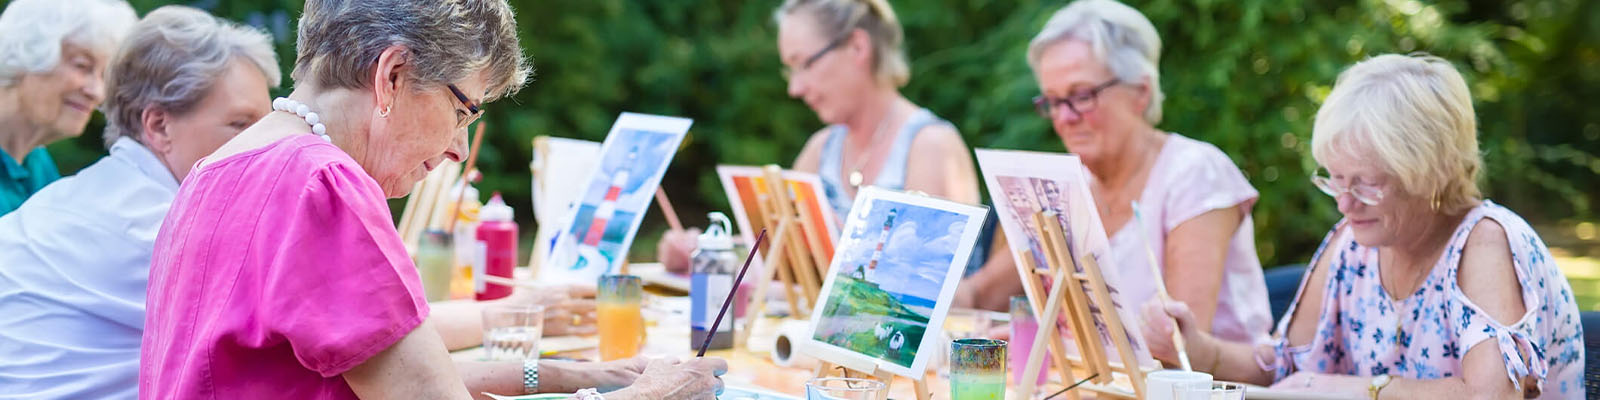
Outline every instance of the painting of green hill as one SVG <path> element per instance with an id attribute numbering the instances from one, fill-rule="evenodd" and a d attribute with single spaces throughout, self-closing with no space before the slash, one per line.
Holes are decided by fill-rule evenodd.
<path id="1" fill-rule="evenodd" d="M 876 284 L 841 273 L 835 277 L 834 296 L 830 296 L 822 314 L 824 323 L 818 325 L 814 339 L 907 367 L 911 366 L 928 325 L 930 317 L 907 306 Z"/>

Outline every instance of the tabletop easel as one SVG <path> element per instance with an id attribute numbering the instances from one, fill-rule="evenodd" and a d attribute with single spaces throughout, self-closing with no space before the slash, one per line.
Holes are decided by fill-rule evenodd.
<path id="1" fill-rule="evenodd" d="M 791 318 L 803 318 L 809 315 L 818 299 L 825 267 L 831 262 L 831 256 L 822 252 L 824 235 L 828 235 L 826 226 L 815 226 L 814 217 L 807 208 L 798 205 L 780 167 L 768 164 L 762 171 L 763 188 L 758 188 L 756 217 L 762 220 L 763 226 L 772 227 L 773 236 L 764 253 L 765 268 L 762 275 L 756 277 L 757 284 L 746 308 L 748 315 L 760 317 L 764 313 L 766 302 L 766 290 L 775 274 L 784 290 Z M 760 318 L 747 318 L 739 329 L 736 342 L 744 343 L 750 331 L 751 322 Z"/>
<path id="2" fill-rule="evenodd" d="M 1043 343 L 1048 345 L 1062 382 L 1068 385 L 1080 382 L 1074 375 L 1074 369 L 1085 373 L 1087 382 L 1079 388 L 1100 393 L 1102 397 L 1145 399 L 1144 376 L 1148 371 L 1138 362 L 1099 266 L 1092 255 L 1079 255 L 1071 248 L 1071 237 L 1066 234 L 1055 212 L 1043 211 L 1032 214 L 1033 229 L 1042 247 L 1046 264 L 1036 268 L 1032 254 L 1025 249 L 1016 253 L 1017 267 L 1030 303 L 1038 317 L 1039 326 L 1022 375 L 1026 377 L 1037 376 L 1041 367 L 1046 347 L 1037 345 Z M 1065 323 L 1070 326 L 1079 357 L 1069 357 L 1066 338 L 1060 338 L 1056 324 L 1058 313 L 1065 313 Z M 1109 356 L 1101 342 L 1101 335 L 1093 310 L 1099 310 L 1117 354 Z M 1034 398 L 1036 388 L 1034 379 L 1023 379 L 1018 392 L 1025 398 Z M 1130 391 L 1113 385 L 1117 374 L 1125 375 L 1132 387 Z M 1065 393 L 1070 400 L 1080 400 L 1079 390 L 1074 389 Z M 1120 364 L 1112 364 L 1110 357 L 1120 358 Z M 1047 279 L 1050 284 L 1048 294 L 1044 286 Z"/>
<path id="3" fill-rule="evenodd" d="M 883 382 L 886 387 L 877 400 L 886 400 L 893 382 L 894 374 L 886 370 L 878 368 L 876 363 L 859 363 L 859 365 L 848 365 L 823 361 L 815 368 L 814 375 L 819 378 L 835 376 L 847 378 L 860 378 Z M 917 400 L 931 400 L 932 394 L 927 383 L 926 374 L 922 376 L 908 377 L 913 383 L 913 388 Z"/>

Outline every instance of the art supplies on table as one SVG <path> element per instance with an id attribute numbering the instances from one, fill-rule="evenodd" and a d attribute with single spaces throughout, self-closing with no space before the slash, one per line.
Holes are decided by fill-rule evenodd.
<path id="1" fill-rule="evenodd" d="M 727 349 L 733 347 L 735 323 L 721 324 L 715 332 L 711 332 L 713 321 L 723 301 L 734 293 L 734 282 L 739 255 L 734 252 L 728 218 L 723 213 L 709 213 L 711 224 L 698 238 L 698 246 L 691 258 L 691 345 L 696 346 L 703 342 L 709 343 L 708 349 Z M 713 337 L 708 341 L 707 336 Z"/>
<path id="2" fill-rule="evenodd" d="M 628 113 L 623 113 L 613 126 L 601 148 L 598 165 L 578 193 L 578 199 L 566 213 L 547 262 L 541 263 L 540 279 L 576 283 L 588 283 L 605 274 L 618 272 L 619 267 L 623 264 L 643 216 L 651 203 L 660 181 L 693 121 L 684 118 Z"/>
<path id="3" fill-rule="evenodd" d="M 473 276 L 480 277 L 494 276 L 511 280 L 517 262 L 518 228 L 515 222 L 513 209 L 505 204 L 499 193 L 495 193 L 487 204 L 483 206 L 475 236 L 479 256 L 475 265 Z M 480 301 L 497 299 L 509 296 L 512 292 L 512 286 L 489 282 L 484 279 L 476 279 L 475 284 L 476 300 Z"/>

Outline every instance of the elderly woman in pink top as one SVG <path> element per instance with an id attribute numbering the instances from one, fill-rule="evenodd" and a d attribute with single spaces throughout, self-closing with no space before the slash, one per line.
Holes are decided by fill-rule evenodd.
<path id="1" fill-rule="evenodd" d="M 719 389 L 726 363 L 710 358 L 681 363 L 663 360 L 601 364 L 532 362 L 453 364 L 431 323 L 416 269 L 401 244 L 384 199 L 402 196 L 429 170 L 445 160 L 462 159 L 466 129 L 480 114 L 482 104 L 519 90 L 528 75 L 511 9 L 505 0 L 309 0 L 300 19 L 293 93 L 273 102 L 274 111 L 195 164 L 181 186 L 158 235 L 151 263 L 140 363 L 140 398 L 257 398 L 318 399 L 381 398 L 461 399 L 480 393 L 571 392 L 589 388 L 621 389 L 606 396 L 613 399 L 682 399 L 707 397 Z"/>
<path id="2" fill-rule="evenodd" d="M 1155 128 L 1162 118 L 1162 96 L 1158 73 L 1160 40 L 1152 24 L 1135 9 L 1111 0 L 1077 0 L 1054 14 L 1030 44 L 1027 57 L 1043 94 L 1034 100 L 1039 112 L 1049 119 L 1068 150 L 1079 156 L 1093 177 L 1091 189 L 1110 238 L 1112 265 L 1128 278 L 1120 289 L 1141 303 L 1156 296 L 1155 279 L 1150 278 L 1146 245 L 1154 252 L 1171 297 L 1192 305 L 1201 329 L 1234 341 L 1253 342 L 1266 340 L 1271 320 L 1262 272 L 1254 247 L 1250 210 L 1258 195 L 1229 157 L 1213 145 Z M 1021 292 L 1016 273 L 995 273 L 991 286 L 1018 285 L 1012 292 Z M 1142 204 L 1143 221 L 1133 219 L 1132 200 Z M 985 279 L 988 268 L 969 279 Z"/>

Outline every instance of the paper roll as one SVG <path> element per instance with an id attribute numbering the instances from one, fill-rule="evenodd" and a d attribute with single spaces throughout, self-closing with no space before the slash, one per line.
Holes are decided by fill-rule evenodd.
<path id="1" fill-rule="evenodd" d="M 781 324 L 771 351 L 771 358 L 775 365 L 786 368 L 814 369 L 819 363 L 817 359 L 807 355 L 803 349 L 807 342 L 806 338 L 810 333 L 809 321 L 801 320 L 788 320 Z"/>

